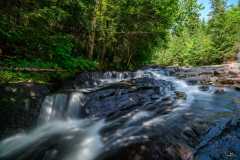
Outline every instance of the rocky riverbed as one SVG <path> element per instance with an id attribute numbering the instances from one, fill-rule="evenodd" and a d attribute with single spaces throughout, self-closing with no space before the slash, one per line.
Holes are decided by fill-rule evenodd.
<path id="1" fill-rule="evenodd" d="M 175 76 L 188 82 L 188 84 L 210 85 L 213 85 L 219 87 L 228 87 L 238 89 L 240 88 L 240 64 L 236 63 L 232 63 L 230 64 L 220 65 L 210 66 L 198 67 L 192 68 L 194 67 L 189 68 L 179 67 L 174 67 L 168 68 L 170 75 Z"/>
<path id="2" fill-rule="evenodd" d="M 188 68 L 171 67 L 167 68 L 153 67 L 147 68 L 133 72 L 110 72 L 82 73 L 73 80 L 67 82 L 54 93 L 49 94 L 47 86 L 35 87 L 17 86 L 3 87 L 0 115 L 3 123 L 5 118 L 5 123 L 2 128 L 5 134 L 11 128 L 12 130 L 22 128 L 22 132 L 0 142 L 0 158 L 7 160 L 15 159 L 22 160 L 105 160 L 119 159 L 134 160 L 173 160 L 177 159 L 184 160 L 195 159 L 199 160 L 232 159 L 240 159 L 240 111 L 239 72 L 237 64 L 228 65 Z M 16 112 L 8 112 L 7 107 L 16 108 Z M 30 126 L 37 129 L 28 130 Z M 16 101 L 10 101 L 13 97 Z M 29 117 L 26 121 L 24 117 Z"/>

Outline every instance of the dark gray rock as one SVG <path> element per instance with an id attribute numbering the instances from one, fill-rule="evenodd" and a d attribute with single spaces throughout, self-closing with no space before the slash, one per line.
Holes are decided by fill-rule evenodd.
<path id="1" fill-rule="evenodd" d="M 187 98 L 187 97 L 186 93 L 178 91 L 175 92 L 177 99 L 182 99 L 186 100 Z"/>
<path id="2" fill-rule="evenodd" d="M 203 85 L 199 86 L 199 89 L 202 91 L 208 91 L 209 90 L 209 86 L 207 85 Z"/>
<path id="3" fill-rule="evenodd" d="M 26 129 L 28 129 L 36 124 L 41 106 L 40 106 L 43 99 L 49 92 L 49 90 L 47 86 L 38 84 L 28 83 L 23 83 L 21 84 L 4 84 L 0 85 L 0 130 L 1 130 L 0 134 L 0 138 L 2 138 Z"/>
<path id="4" fill-rule="evenodd" d="M 159 100 L 157 99 L 162 99 L 168 95 L 173 89 L 172 83 L 162 80 L 156 80 L 152 78 L 138 78 L 140 79 L 135 79 L 128 81 L 124 81 L 122 82 L 101 87 L 92 92 L 88 94 L 89 99 L 84 106 L 85 112 L 88 116 L 99 117 L 105 117 L 112 114 L 127 110 L 129 112 L 136 108 L 142 108 L 140 107 L 149 102 L 153 102 Z"/>
<path id="5" fill-rule="evenodd" d="M 224 88 L 216 88 L 214 92 L 216 94 L 224 94 L 225 90 Z"/>

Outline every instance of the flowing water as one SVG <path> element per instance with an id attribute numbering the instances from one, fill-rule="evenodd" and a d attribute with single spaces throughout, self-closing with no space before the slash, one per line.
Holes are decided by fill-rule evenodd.
<path id="1" fill-rule="evenodd" d="M 185 160 L 196 159 L 202 160 L 215 159 L 240 159 L 239 121 L 240 115 L 240 93 L 227 87 L 219 91 L 212 86 L 205 90 L 196 85 L 189 85 L 185 82 L 174 77 L 168 76 L 168 72 L 161 69 L 147 69 L 135 72 L 125 72 L 121 73 L 113 72 L 107 72 L 90 80 L 74 89 L 70 89 L 51 95 L 47 96 L 43 102 L 38 125 L 33 130 L 10 137 L 0 142 L 0 160 L 92 160 L 127 159 L 131 160 L 154 159 L 181 159 Z"/>

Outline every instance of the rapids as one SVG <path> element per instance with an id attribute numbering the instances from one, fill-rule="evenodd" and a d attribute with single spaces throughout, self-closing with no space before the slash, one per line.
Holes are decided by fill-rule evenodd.
<path id="1" fill-rule="evenodd" d="M 15 135 L 5 139 L 0 142 L 0 160 L 7 160 L 113 160 L 166 160 L 176 159 L 189 160 L 240 159 L 240 95 L 238 91 L 230 88 L 222 88 L 220 92 L 218 88 L 211 85 L 203 89 L 198 85 L 193 85 L 170 75 L 167 70 L 156 68 L 152 68 L 131 72 L 112 72 L 89 74 L 84 75 L 71 85 L 66 87 L 54 94 L 46 96 L 41 109 L 38 125 L 28 132 Z"/>

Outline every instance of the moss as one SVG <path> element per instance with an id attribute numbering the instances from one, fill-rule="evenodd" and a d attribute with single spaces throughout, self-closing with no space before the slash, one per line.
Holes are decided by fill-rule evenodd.
<path id="1" fill-rule="evenodd" d="M 42 59 L 26 59 L 19 57 L 20 58 L 8 59 L 1 59 L 0 64 L 2 66 L 9 68 L 30 68 L 51 69 L 55 69 L 64 70 L 67 72 L 26 72 L 22 71 L 6 70 L 0 70 L 0 83 L 13 83 L 30 82 L 44 84 L 50 82 L 67 79 L 72 76 L 77 72 L 82 71 L 90 71 L 97 70 L 98 68 L 98 63 L 94 61 L 88 60 L 84 58 L 80 57 L 75 58 L 71 57 L 66 58 L 68 59 L 62 59 L 60 63 L 55 61 L 49 62 L 45 61 Z"/>
<path id="2" fill-rule="evenodd" d="M 0 71 L 0 83 L 14 83 L 27 82 L 31 82 L 35 83 L 44 84 L 57 80 L 67 79 L 68 78 L 75 74 L 70 72 L 62 73 L 35 73 L 23 72 L 5 71 Z"/>

